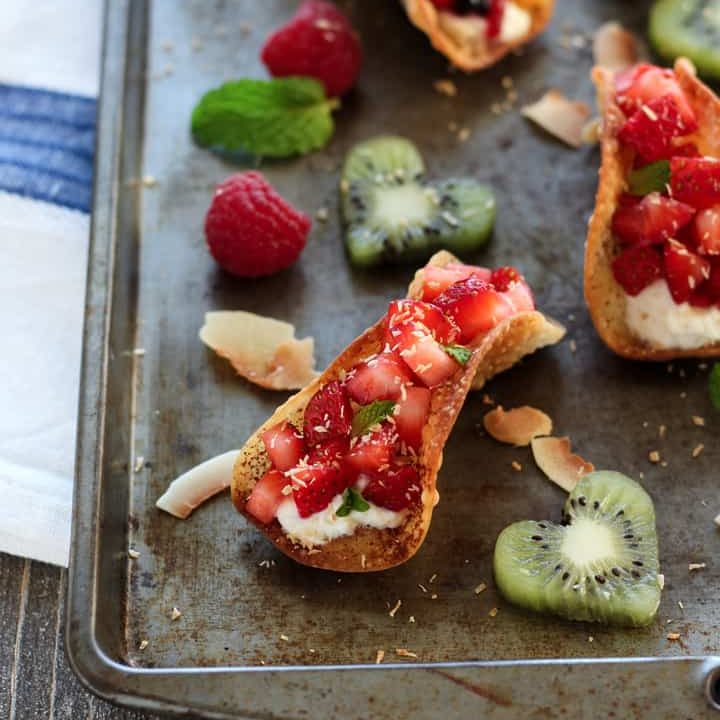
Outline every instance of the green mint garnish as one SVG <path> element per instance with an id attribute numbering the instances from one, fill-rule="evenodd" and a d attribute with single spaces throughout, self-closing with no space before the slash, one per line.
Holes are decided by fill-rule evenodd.
<path id="1" fill-rule="evenodd" d="M 368 511 L 370 506 L 364 499 L 360 493 L 349 487 L 345 492 L 343 496 L 343 502 L 336 512 L 336 516 L 343 517 L 348 516 L 352 511 L 363 512 Z"/>
<path id="2" fill-rule="evenodd" d="M 643 196 L 653 192 L 663 192 L 670 181 L 670 164 L 668 160 L 659 160 L 639 169 L 632 171 L 629 176 L 629 193 L 638 196 Z"/>
<path id="3" fill-rule="evenodd" d="M 709 392 L 710 398 L 714 406 L 718 410 L 720 410 L 720 363 L 716 362 L 713 366 L 709 376 Z"/>
<path id="4" fill-rule="evenodd" d="M 332 135 L 334 126 L 331 111 L 339 106 L 339 101 L 327 98 L 322 84 L 313 78 L 291 77 L 266 80 L 244 79 L 227 83 L 206 93 L 193 110 L 191 126 L 193 136 L 199 145 L 231 152 L 239 151 L 260 156 L 283 157 L 306 153 L 324 146 Z"/>
<path id="5" fill-rule="evenodd" d="M 392 401 L 386 400 L 385 401 L 375 400 L 371 404 L 360 407 L 353 417 L 352 426 L 352 433 L 356 436 L 360 436 L 366 433 L 370 428 L 379 423 L 391 415 L 396 404 Z"/>
<path id="6" fill-rule="evenodd" d="M 461 365 L 465 366 L 472 355 L 472 351 L 465 347 L 458 345 L 444 345 L 443 348 L 447 354 L 457 361 Z"/>

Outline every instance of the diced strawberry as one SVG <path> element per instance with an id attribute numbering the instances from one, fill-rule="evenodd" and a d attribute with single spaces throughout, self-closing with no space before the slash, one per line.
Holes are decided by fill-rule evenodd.
<path id="1" fill-rule="evenodd" d="M 431 0 L 432 4 L 439 9 L 452 11 L 454 8 L 456 0 Z"/>
<path id="2" fill-rule="evenodd" d="M 629 193 L 622 193 L 618 199 L 618 207 L 632 207 L 639 204 L 642 200 L 642 196 L 633 195 Z"/>
<path id="3" fill-rule="evenodd" d="M 492 272 L 491 283 L 497 291 L 501 292 L 510 300 L 514 307 L 516 312 L 527 311 L 531 311 L 535 309 L 535 304 L 532 292 L 521 274 L 514 267 L 501 267 Z"/>
<path id="4" fill-rule="evenodd" d="M 409 322 L 392 328 L 389 332 L 391 349 L 399 354 L 405 363 L 422 382 L 426 387 L 435 387 L 452 377 L 459 367 L 458 363 L 446 353 L 442 346 L 434 339 L 424 325 L 414 322 Z"/>
<path id="5" fill-rule="evenodd" d="M 690 222 L 695 212 L 692 207 L 676 200 L 660 195 L 657 191 L 647 195 L 636 205 L 617 208 L 612 219 L 612 230 L 619 239 L 626 243 L 636 245 L 644 245 L 660 243 L 671 237 L 676 236 L 677 232 Z"/>
<path id="6" fill-rule="evenodd" d="M 422 440 L 422 433 L 427 421 L 430 412 L 431 398 L 431 391 L 423 387 L 407 387 L 397 402 L 394 413 L 395 426 L 399 439 L 415 450 L 419 450 Z"/>
<path id="7" fill-rule="evenodd" d="M 290 423 L 283 422 L 265 431 L 261 436 L 263 443 L 274 468 L 281 471 L 285 471 L 296 466 L 305 452 L 303 439 Z"/>
<path id="8" fill-rule="evenodd" d="M 276 515 L 278 507 L 285 497 L 282 492 L 285 487 L 290 485 L 290 481 L 282 472 L 273 469 L 267 472 L 255 485 L 246 503 L 246 511 L 265 524 L 272 522 Z"/>
<path id="9" fill-rule="evenodd" d="M 451 263 L 442 267 L 428 265 L 422 271 L 423 281 L 423 291 L 422 300 L 430 302 L 456 282 L 463 280 L 471 275 L 475 275 L 481 279 L 489 282 L 491 273 L 489 269 L 457 263 Z"/>
<path id="10" fill-rule="evenodd" d="M 685 143 L 675 146 L 673 150 L 673 157 L 694 157 L 694 158 L 702 156 L 697 147 L 694 143 L 688 142 L 690 143 Z"/>
<path id="11" fill-rule="evenodd" d="M 720 160 L 706 157 L 697 158 L 673 157 L 671 161 L 671 179 L 670 184 L 673 197 L 698 209 L 704 209 L 720 203 Z"/>
<path id="12" fill-rule="evenodd" d="M 319 464 L 324 465 L 342 463 L 344 462 L 344 458 L 348 451 L 350 442 L 348 438 L 336 438 L 318 444 L 311 448 L 308 457 L 308 464 L 312 465 Z"/>
<path id="13" fill-rule="evenodd" d="M 692 293 L 688 301 L 691 306 L 704 309 L 712 307 L 715 303 L 715 301 L 706 286 L 707 282 L 702 284 L 699 288 Z"/>
<path id="14" fill-rule="evenodd" d="M 393 456 L 398 438 L 397 434 L 391 424 L 385 424 L 379 429 L 367 434 L 358 440 L 350 449 L 345 458 L 347 468 L 357 474 L 375 471 L 389 464 Z"/>
<path id="15" fill-rule="evenodd" d="M 711 265 L 710 276 L 705 285 L 705 289 L 708 294 L 716 304 L 720 302 L 720 258 L 711 258 Z"/>
<path id="16" fill-rule="evenodd" d="M 501 321 L 513 314 L 515 310 L 511 302 L 488 283 L 472 276 L 465 280 L 456 283 L 435 299 L 434 303 L 449 317 L 453 319 L 461 329 L 460 343 L 466 343 L 472 341 L 476 336 L 493 328 Z"/>
<path id="17" fill-rule="evenodd" d="M 421 487 L 419 475 L 417 469 L 411 465 L 400 465 L 389 469 L 382 473 L 374 473 L 363 491 L 364 498 L 375 505 L 395 511 L 400 511 L 418 502 L 421 496 Z"/>
<path id="18" fill-rule="evenodd" d="M 663 261 L 660 251 L 652 246 L 635 246 L 625 250 L 612 262 L 612 268 L 615 279 L 623 288 L 628 295 L 635 296 L 652 283 L 663 276 Z"/>
<path id="19" fill-rule="evenodd" d="M 343 492 L 350 484 L 350 475 L 333 463 L 328 465 L 317 464 L 305 467 L 301 467 L 291 472 L 293 495 L 300 517 L 304 518 L 321 511 L 327 507 L 335 496 Z"/>
<path id="20" fill-rule="evenodd" d="M 617 75 L 615 81 L 617 102 L 625 113 L 630 116 L 644 105 L 664 96 L 669 96 L 673 98 L 686 122 L 691 124 L 696 122 L 695 116 L 690 105 L 678 83 L 673 71 L 646 64 L 639 64 Z"/>
<path id="21" fill-rule="evenodd" d="M 395 354 L 391 352 L 384 352 L 357 365 L 349 376 L 346 382 L 347 391 L 350 397 L 361 405 L 368 404 L 375 400 L 395 400 L 400 394 L 402 385 L 412 383 L 413 379 L 407 368 L 406 364 Z"/>
<path id="22" fill-rule="evenodd" d="M 502 27 L 502 23 L 505 11 L 506 0 L 490 0 L 490 5 L 486 19 L 487 19 L 487 37 L 492 40 L 498 38 L 500 35 Z"/>
<path id="23" fill-rule="evenodd" d="M 332 381 L 320 389 L 309 401 L 304 414 L 303 430 L 306 443 L 310 446 L 338 437 L 349 437 L 351 431 L 352 415 L 352 409 L 344 386 L 338 381 Z"/>
<path id="24" fill-rule="evenodd" d="M 664 257 L 665 274 L 669 289 L 674 301 L 679 304 L 688 301 L 695 290 L 706 280 L 710 277 L 710 261 L 690 251 L 687 247 L 672 239 L 665 244 Z"/>
<path id="25" fill-rule="evenodd" d="M 389 333 L 392 328 L 410 321 L 422 323 L 437 341 L 443 344 L 451 344 L 456 340 L 459 334 L 459 327 L 450 319 L 437 307 L 427 302 L 412 300 L 397 300 L 390 303 L 386 319 L 387 332 L 386 341 L 391 339 Z"/>
<path id="26" fill-rule="evenodd" d="M 697 123 L 694 119 L 690 122 L 683 118 L 681 111 L 673 97 L 665 95 L 654 99 L 644 104 L 627 120 L 618 133 L 618 137 L 621 142 L 631 146 L 646 162 L 652 162 L 669 157 L 674 154 L 672 143 L 673 138 L 689 134 L 697 128 Z"/>
<path id="27" fill-rule="evenodd" d="M 720 255 L 720 205 L 712 207 L 699 211 L 695 217 L 692 226 L 692 232 L 697 250 L 700 254 L 709 255 Z"/>

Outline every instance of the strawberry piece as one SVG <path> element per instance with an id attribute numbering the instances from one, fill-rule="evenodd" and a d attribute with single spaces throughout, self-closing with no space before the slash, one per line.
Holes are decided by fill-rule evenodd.
<path id="1" fill-rule="evenodd" d="M 250 171 L 233 175 L 218 186 L 205 219 L 205 232 L 207 244 L 211 254 L 221 267 L 228 272 L 241 277 L 253 277 L 271 275 L 292 265 L 298 258 L 305 245 L 311 225 L 310 218 L 286 202 L 259 172 Z"/>
<path id="2" fill-rule="evenodd" d="M 695 212 L 692 207 L 676 200 L 660 195 L 656 191 L 643 197 L 641 201 L 634 205 L 617 208 L 612 219 L 612 229 L 616 236 L 623 242 L 635 245 L 644 245 L 660 243 L 671 237 L 676 236 L 679 230 L 689 223 Z"/>
<path id="3" fill-rule="evenodd" d="M 463 281 L 457 282 L 436 298 L 434 302 L 446 315 L 454 320 L 461 330 L 460 343 L 466 343 L 472 341 L 477 335 L 493 328 L 501 321 L 515 313 L 515 309 L 508 298 L 494 289 L 491 284 L 472 276 Z"/>
<path id="4" fill-rule="evenodd" d="M 446 10 L 451 11 L 454 9 L 456 0 L 430 0 L 434 6 L 441 10 Z"/>
<path id="5" fill-rule="evenodd" d="M 627 120 L 618 133 L 618 137 L 621 142 L 631 146 L 645 162 L 652 162 L 667 158 L 674 154 L 672 144 L 673 138 L 691 133 L 698 127 L 694 117 L 690 123 L 682 115 L 681 111 L 673 97 L 668 94 L 654 99 L 644 104 Z"/>
<path id="6" fill-rule="evenodd" d="M 688 301 L 695 290 L 710 277 L 710 261 L 691 251 L 684 245 L 672 239 L 665 244 L 664 257 L 664 263 L 665 275 L 669 289 L 674 301 L 679 304 Z"/>
<path id="7" fill-rule="evenodd" d="M 451 263 L 442 267 L 434 266 L 427 266 L 422 270 L 423 284 L 423 291 L 422 300 L 430 302 L 452 285 L 473 275 L 486 282 L 490 282 L 491 271 L 489 269 L 456 263 Z"/>
<path id="8" fill-rule="evenodd" d="M 501 32 L 503 16 L 504 16 L 506 0 L 491 0 L 490 7 L 487 17 L 487 37 L 492 40 L 498 38 Z"/>
<path id="9" fill-rule="evenodd" d="M 296 466 L 305 453 L 303 440 L 290 423 L 283 422 L 263 432 L 261 438 L 273 466 L 276 470 L 285 471 Z"/>
<path id="10" fill-rule="evenodd" d="M 619 283 L 628 295 L 635 296 L 652 283 L 663 276 L 663 261 L 659 250 L 652 246 L 634 246 L 623 251 L 612 263 L 612 269 L 615 280 Z"/>
<path id="11" fill-rule="evenodd" d="M 323 510 L 328 506 L 335 496 L 343 492 L 350 485 L 350 477 L 341 467 L 337 467 L 335 462 L 327 465 L 317 464 L 298 468 L 291 471 L 293 495 L 300 517 L 305 518 Z"/>
<path id="12" fill-rule="evenodd" d="M 674 71 L 647 64 L 639 64 L 617 75 L 615 80 L 616 100 L 625 114 L 630 116 L 642 107 L 663 96 L 669 96 L 673 99 L 679 110 L 684 121 L 691 126 L 697 122 L 693 111 L 677 81 Z"/>
<path id="13" fill-rule="evenodd" d="M 720 205 L 699 211 L 695 217 L 692 226 L 692 233 L 696 249 L 700 254 L 709 255 L 720 255 Z"/>
<path id="14" fill-rule="evenodd" d="M 705 283 L 704 288 L 707 293 L 712 299 L 715 304 L 720 303 L 720 259 L 714 257 L 711 261 L 710 277 Z"/>
<path id="15" fill-rule="evenodd" d="M 255 485 L 246 503 L 246 510 L 262 523 L 268 524 L 275 518 L 279 505 L 285 497 L 282 490 L 291 484 L 283 472 L 274 469 L 267 472 Z"/>
<path id="16" fill-rule="evenodd" d="M 384 424 L 380 429 L 367 434 L 358 440 L 351 448 L 344 459 L 349 470 L 357 474 L 377 471 L 390 463 L 396 447 L 398 435 L 390 424 Z"/>
<path id="17" fill-rule="evenodd" d="M 400 465 L 389 469 L 381 473 L 374 473 L 363 491 L 364 498 L 376 505 L 394 511 L 400 511 L 418 502 L 421 496 L 421 484 L 417 469 L 411 465 Z"/>
<path id="18" fill-rule="evenodd" d="M 339 381 L 332 381 L 323 387 L 311 398 L 306 407 L 304 415 L 303 432 L 307 444 L 311 446 L 336 438 L 349 437 L 351 431 L 352 415 L 352 409 L 345 389 Z"/>
<path id="19" fill-rule="evenodd" d="M 457 338 L 459 334 L 459 329 L 456 324 L 434 305 L 425 302 L 412 300 L 397 300 L 390 303 L 386 319 L 387 328 L 386 333 L 386 342 L 391 340 L 390 333 L 392 328 L 410 321 L 420 323 L 426 327 L 437 341 L 443 344 L 452 344 Z"/>
<path id="20" fill-rule="evenodd" d="M 334 4 L 318 0 L 307 0 L 300 7 L 290 22 L 276 31 L 267 40 L 261 52 L 262 61 L 274 77 L 297 76 L 311 76 L 322 82 L 329 97 L 342 95 L 352 88 L 355 83 L 362 61 L 362 52 L 359 39 L 346 16 Z"/>
<path id="21" fill-rule="evenodd" d="M 422 434 L 430 413 L 431 399 L 431 391 L 423 387 L 407 387 L 397 402 L 394 413 L 395 427 L 400 440 L 415 450 L 419 450 L 422 440 Z"/>
<path id="22" fill-rule="evenodd" d="M 426 387 L 434 387 L 444 382 L 454 375 L 459 367 L 458 363 L 446 353 L 442 346 L 435 340 L 424 325 L 416 322 L 409 322 L 392 328 L 389 332 L 389 340 L 391 349 L 399 354 L 405 363 L 421 381 Z"/>
<path id="23" fill-rule="evenodd" d="M 513 305 L 516 312 L 527 311 L 531 311 L 535 309 L 535 304 L 532 292 L 521 274 L 514 267 L 501 267 L 492 272 L 491 283 L 497 291 L 504 293 Z"/>
<path id="24" fill-rule="evenodd" d="M 395 400 L 400 394 L 402 385 L 412 383 L 413 378 L 406 365 L 398 356 L 390 352 L 384 352 L 368 360 L 358 364 L 349 376 L 346 382 L 347 392 L 352 399 L 362 405 L 368 404 L 375 400 Z"/>
<path id="25" fill-rule="evenodd" d="M 329 465 L 334 464 L 339 468 L 344 461 L 344 458 L 348 451 L 350 442 L 348 438 L 336 438 L 318 444 L 311 448 L 308 456 L 308 465 Z"/>
<path id="26" fill-rule="evenodd" d="M 671 168 L 671 179 L 670 184 L 673 197 L 698 209 L 704 209 L 720 203 L 720 160 L 706 157 L 695 158 L 673 157 L 670 162 Z"/>
<path id="27" fill-rule="evenodd" d="M 703 157 L 694 143 L 683 143 L 674 147 L 673 152 L 673 157 Z"/>

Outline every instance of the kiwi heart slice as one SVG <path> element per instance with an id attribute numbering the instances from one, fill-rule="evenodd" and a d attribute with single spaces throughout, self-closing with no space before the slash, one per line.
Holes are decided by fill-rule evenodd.
<path id="1" fill-rule="evenodd" d="M 598 471 L 585 476 L 578 483 L 565 504 L 563 523 L 525 521 L 516 523 L 504 529 L 497 540 L 494 556 L 494 574 L 499 589 L 510 602 L 534 611 L 556 614 L 572 620 L 595 621 L 621 625 L 642 626 L 652 622 L 660 603 L 661 585 L 658 576 L 658 548 L 653 501 L 637 482 L 618 472 Z"/>
<path id="2" fill-rule="evenodd" d="M 480 247 L 489 239 L 495 219 L 495 198 L 489 187 L 467 178 L 453 179 L 432 183 L 424 182 L 424 162 L 417 148 L 405 138 L 394 136 L 380 136 L 361 143 L 353 148 L 346 158 L 340 186 L 346 245 L 351 262 L 356 266 L 367 267 L 383 263 L 420 262 L 443 247 L 461 256 Z"/>
<path id="3" fill-rule="evenodd" d="M 658 0 L 651 9 L 649 21 L 649 33 L 651 41 L 658 53 L 670 63 L 680 56 L 688 57 L 696 66 L 700 74 L 707 77 L 720 78 L 720 0 Z"/>

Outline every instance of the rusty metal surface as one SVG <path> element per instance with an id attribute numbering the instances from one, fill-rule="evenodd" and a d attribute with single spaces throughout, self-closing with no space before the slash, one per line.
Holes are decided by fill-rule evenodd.
<path id="1" fill-rule="evenodd" d="M 589 36 L 601 21 L 618 17 L 639 30 L 646 3 L 561 1 L 549 35 L 495 68 L 474 77 L 455 76 L 457 98 L 439 96 L 431 82 L 447 75 L 446 65 L 406 21 L 397 3 L 380 0 L 345 2 L 363 38 L 367 57 L 359 89 L 345 101 L 332 142 L 325 150 L 301 159 L 264 164 L 261 169 L 286 197 L 309 212 L 328 207 L 329 222 L 316 222 L 299 265 L 271 279 L 241 282 L 218 273 L 204 247 L 202 221 L 215 183 L 239 168 L 193 146 L 188 133 L 190 110 L 203 91 L 233 77 L 266 75 L 257 58 L 262 39 L 296 4 L 291 1 L 120 0 L 109 4 L 87 322 L 68 634 L 69 654 L 81 676 L 99 693 L 126 702 L 246 717 L 302 717 L 308 710 L 357 717 L 433 717 L 485 712 L 487 717 L 558 717 L 569 707 L 593 716 L 650 717 L 703 717 L 710 712 L 703 695 L 705 672 L 720 662 L 719 537 L 713 525 L 719 422 L 706 397 L 706 370 L 693 361 L 658 367 L 623 362 L 606 351 L 593 332 L 581 296 L 582 247 L 596 182 L 597 150 L 569 151 L 528 125 L 516 110 L 496 116 L 491 107 L 506 97 L 501 78 L 511 76 L 522 103 L 555 85 L 574 97 L 591 100 Z M 196 339 L 205 310 L 245 309 L 293 321 L 300 335 L 313 334 L 321 366 L 384 311 L 387 300 L 403 292 L 412 268 L 355 273 L 345 260 L 337 216 L 337 172 L 345 152 L 357 141 L 381 132 L 401 132 L 419 143 L 432 175 L 469 174 L 492 183 L 498 197 L 498 222 L 492 244 L 472 260 L 489 265 L 517 263 L 536 290 L 540 306 L 568 324 L 570 340 L 525 362 L 486 388 L 504 406 L 528 403 L 543 408 L 594 464 L 639 476 L 656 501 L 665 590 L 657 623 L 645 630 L 618 630 L 527 615 L 501 601 L 493 586 L 491 568 L 494 541 L 502 527 L 519 518 L 559 518 L 563 494 L 540 476 L 527 451 L 501 447 L 477 431 L 486 407 L 480 394 L 470 397 L 448 444 L 439 481 L 441 498 L 428 539 L 416 557 L 400 568 L 367 577 L 342 576 L 297 566 L 276 551 L 234 511 L 227 497 L 218 498 L 182 523 L 156 510 L 153 504 L 173 477 L 210 456 L 238 446 L 285 396 L 249 386 Z M 426 668 L 362 668 L 383 648 L 387 662 L 399 661 L 395 648 L 408 648 Z M 472 132 L 463 144 L 447 128 L 451 122 Z M 658 448 L 668 465 L 650 465 L 646 453 Z M 610 658 L 663 658 L 672 662 L 608 662 Z M 689 574 L 688 562 L 707 562 L 706 570 Z M 158 180 L 151 188 L 132 181 L 143 175 Z M 706 417 L 704 429 L 691 424 L 691 414 Z M 699 442 L 706 450 L 694 460 L 690 452 Z M 141 552 L 137 560 L 127 559 L 129 545 Z M 169 619 L 173 605 L 183 611 L 180 620 Z M 403 604 L 393 618 L 387 612 L 400 599 Z M 680 642 L 668 641 L 668 631 L 680 632 Z"/>

